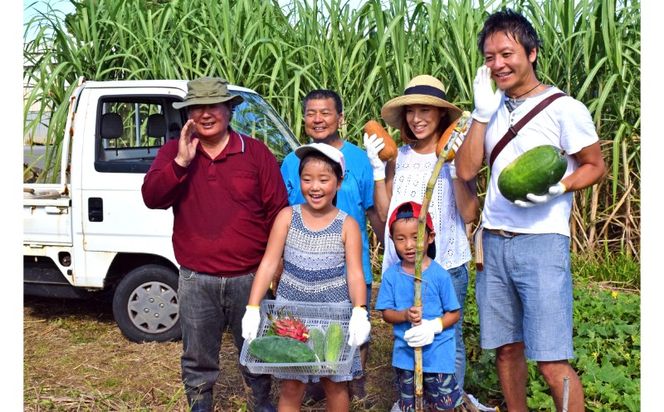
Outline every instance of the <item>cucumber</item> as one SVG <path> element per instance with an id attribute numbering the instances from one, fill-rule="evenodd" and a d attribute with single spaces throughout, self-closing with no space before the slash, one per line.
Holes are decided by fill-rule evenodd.
<path id="1" fill-rule="evenodd" d="M 337 362 L 341 353 L 342 348 L 344 343 L 343 338 L 343 332 L 341 326 L 338 322 L 331 322 L 328 326 L 326 333 L 325 340 L 325 362 Z"/>
<path id="2" fill-rule="evenodd" d="M 503 169 L 498 179 L 498 187 L 502 195 L 512 202 L 519 200 L 528 200 L 525 194 L 532 193 L 538 195 L 546 194 L 549 187 L 559 182 L 564 175 L 567 168 L 567 159 L 561 150 L 551 145 L 542 145 L 531 149 L 523 153 Z"/>
<path id="3" fill-rule="evenodd" d="M 313 350 L 306 344 L 295 339 L 287 337 L 277 336 L 264 336 L 252 340 L 249 345 L 249 353 L 253 356 L 267 363 L 291 363 L 314 362 L 317 360 Z"/>
<path id="4" fill-rule="evenodd" d="M 320 328 L 311 327 L 309 331 L 309 343 L 310 341 L 312 346 L 315 354 L 319 362 L 323 362 L 325 359 L 325 335 Z"/>

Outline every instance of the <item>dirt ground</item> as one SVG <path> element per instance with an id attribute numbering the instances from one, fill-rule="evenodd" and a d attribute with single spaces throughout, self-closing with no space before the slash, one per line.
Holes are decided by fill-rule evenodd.
<path id="1" fill-rule="evenodd" d="M 125 339 L 114 322 L 110 302 L 102 298 L 80 301 L 31 297 L 25 296 L 24 302 L 24 411 L 186 411 L 186 401 L 180 379 L 180 362 L 181 342 L 136 344 Z M 363 402 L 352 402 L 351 411 L 388 411 L 396 397 L 393 387 L 393 374 L 390 364 L 392 341 L 390 326 L 380 319 L 378 312 L 372 312 L 372 343 L 367 372 L 367 396 Z M 225 412 L 248 411 L 243 384 L 237 366 L 237 352 L 228 336 L 224 338 L 221 358 L 222 372 L 215 387 L 216 410 Z M 324 400 L 304 406 L 303 411 L 325 411 Z M 276 401 L 278 387 L 275 383 L 272 390 Z"/>

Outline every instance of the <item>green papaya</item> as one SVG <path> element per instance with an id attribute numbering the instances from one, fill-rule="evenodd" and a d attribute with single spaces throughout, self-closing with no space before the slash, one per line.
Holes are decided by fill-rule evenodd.
<path id="1" fill-rule="evenodd" d="M 309 342 L 311 342 L 312 347 L 315 354 L 319 362 L 323 362 L 325 359 L 325 335 L 322 330 L 318 328 L 313 327 L 309 329 Z"/>
<path id="2" fill-rule="evenodd" d="M 317 361 L 313 350 L 306 344 L 290 337 L 276 336 L 264 336 L 255 339 L 250 342 L 248 350 L 251 355 L 267 363 L 290 363 L 313 362 Z"/>
<path id="3" fill-rule="evenodd" d="M 498 188 L 503 196 L 513 202 L 517 200 L 527 200 L 526 195 L 530 193 L 542 195 L 547 193 L 549 187 L 557 183 L 564 175 L 567 168 L 567 158 L 561 150 L 551 145 L 543 145 L 530 149 L 522 154 L 504 168 L 498 178 Z"/>
<path id="4" fill-rule="evenodd" d="M 337 362 L 341 353 L 343 346 L 344 342 L 344 338 L 342 329 L 341 325 L 337 322 L 331 322 L 328 326 L 326 333 L 325 340 L 325 362 Z"/>

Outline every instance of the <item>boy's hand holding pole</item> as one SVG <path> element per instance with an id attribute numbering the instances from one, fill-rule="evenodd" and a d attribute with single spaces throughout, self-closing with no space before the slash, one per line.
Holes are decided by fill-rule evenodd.
<path id="1" fill-rule="evenodd" d="M 420 347 L 428 345 L 432 343 L 436 334 L 441 333 L 443 329 L 442 318 L 438 317 L 430 320 L 423 319 L 420 324 L 411 328 L 404 333 L 404 338 L 410 347 Z"/>

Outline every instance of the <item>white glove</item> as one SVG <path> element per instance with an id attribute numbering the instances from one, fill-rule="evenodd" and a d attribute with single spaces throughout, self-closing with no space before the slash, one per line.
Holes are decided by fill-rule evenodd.
<path id="1" fill-rule="evenodd" d="M 404 338 L 410 347 L 421 347 L 432 343 L 434 339 L 435 334 L 442 332 L 442 322 L 441 317 L 429 320 L 423 319 L 420 325 L 411 328 L 406 331 L 404 335 Z"/>
<path id="2" fill-rule="evenodd" d="M 246 305 L 246 311 L 242 319 L 242 337 L 249 342 L 250 342 L 257 337 L 259 327 L 260 323 L 260 315 L 259 308 L 255 306 Z"/>
<path id="3" fill-rule="evenodd" d="M 369 136 L 365 132 L 363 138 L 369 160 L 373 170 L 374 181 L 377 181 L 385 179 L 385 172 L 386 162 L 381 160 L 377 154 L 384 148 L 385 144 L 382 138 L 378 138 L 376 134 Z"/>
<path id="4" fill-rule="evenodd" d="M 483 123 L 488 123 L 492 116 L 498 109 L 504 97 L 504 91 L 498 89 L 494 92 L 491 86 L 491 71 L 486 65 L 482 65 L 477 71 L 473 84 L 474 102 L 475 108 L 472 113 L 472 117 L 476 120 Z"/>
<path id="5" fill-rule="evenodd" d="M 362 307 L 353 307 L 352 314 L 349 323 L 349 334 L 348 345 L 353 346 L 359 346 L 368 340 L 371 327 L 368 317 L 367 310 Z"/>
<path id="6" fill-rule="evenodd" d="M 455 163 L 453 159 L 449 164 L 449 169 L 452 180 L 457 179 Z"/>
<path id="7" fill-rule="evenodd" d="M 565 193 L 566 192 L 566 188 L 562 182 L 558 182 L 557 184 L 550 186 L 547 194 L 541 195 L 536 195 L 529 192 L 526 196 L 529 201 L 517 200 L 514 203 L 518 206 L 524 208 L 529 208 L 541 204 L 548 202 L 553 199 Z"/>

